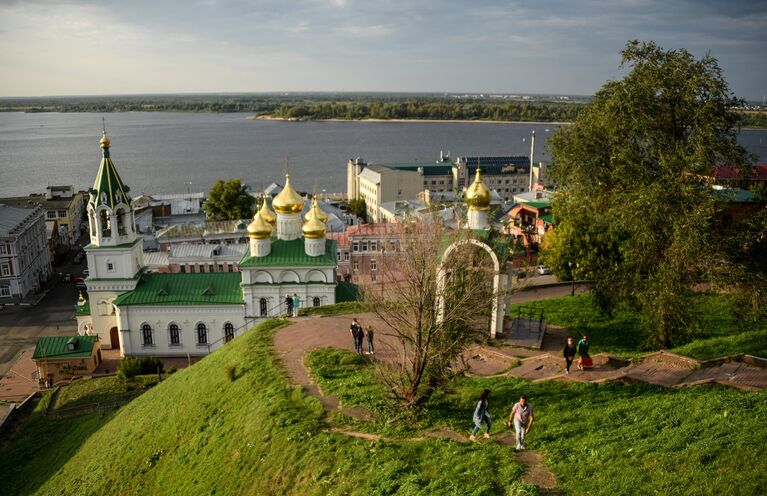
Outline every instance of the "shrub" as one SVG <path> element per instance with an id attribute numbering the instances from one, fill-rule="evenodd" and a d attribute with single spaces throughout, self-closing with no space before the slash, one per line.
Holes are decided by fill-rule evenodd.
<path id="1" fill-rule="evenodd" d="M 229 381 L 232 382 L 236 379 L 236 367 L 233 365 L 227 365 L 225 369 L 226 376 Z"/>
<path id="2" fill-rule="evenodd" d="M 139 358 L 127 357 L 122 360 L 118 367 L 117 375 L 124 379 L 132 379 L 138 375 L 159 373 L 158 372 L 163 372 L 164 368 L 162 361 L 155 357 L 143 357 Z"/>

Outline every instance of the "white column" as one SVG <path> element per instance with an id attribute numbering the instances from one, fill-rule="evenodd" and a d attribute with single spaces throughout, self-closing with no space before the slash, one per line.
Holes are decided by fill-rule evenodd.
<path id="1" fill-rule="evenodd" d="M 305 238 L 305 252 L 308 256 L 313 257 L 319 256 L 325 253 L 325 238 Z"/>
<path id="2" fill-rule="evenodd" d="M 276 224 L 278 239 L 287 240 L 291 240 L 300 238 L 302 234 L 302 230 L 303 223 L 301 217 L 301 213 L 284 214 L 278 213 L 276 215 L 277 219 Z"/>

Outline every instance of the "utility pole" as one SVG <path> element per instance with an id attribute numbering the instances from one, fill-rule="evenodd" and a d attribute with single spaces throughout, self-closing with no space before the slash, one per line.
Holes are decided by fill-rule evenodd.
<path id="1" fill-rule="evenodd" d="M 533 191 L 533 165 L 534 161 L 535 141 L 535 129 L 532 132 L 531 144 L 530 159 L 529 182 L 529 186 L 528 191 Z"/>

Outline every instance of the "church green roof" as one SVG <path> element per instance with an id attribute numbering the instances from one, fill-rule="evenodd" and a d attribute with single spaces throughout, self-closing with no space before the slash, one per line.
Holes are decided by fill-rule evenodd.
<path id="1" fill-rule="evenodd" d="M 215 305 L 244 304 L 241 287 L 241 274 L 237 272 L 219 272 L 217 273 L 160 273 L 144 274 L 135 289 L 119 296 L 114 301 L 114 306 L 147 305 Z"/>
<path id="2" fill-rule="evenodd" d="M 239 263 L 239 268 L 258 267 L 284 267 L 297 266 L 301 267 L 312 266 L 336 266 L 336 240 L 325 239 L 325 253 L 319 256 L 313 257 L 306 255 L 305 251 L 303 238 L 288 241 L 272 238 L 270 254 L 264 257 L 251 257 L 248 251 Z"/>
<path id="3" fill-rule="evenodd" d="M 49 358 L 48 359 L 86 358 L 91 355 L 94 344 L 98 341 L 98 336 L 51 336 L 47 337 L 42 337 L 38 339 L 33 356 L 33 360 Z M 74 350 L 69 352 L 68 343 L 74 343 Z"/>
<path id="4" fill-rule="evenodd" d="M 130 204 L 130 198 L 128 194 L 129 188 L 125 186 L 115 166 L 110 157 L 109 146 L 109 141 L 104 132 L 104 138 L 102 138 L 102 145 L 103 155 L 93 187 L 90 191 L 89 203 L 95 208 L 104 205 L 113 210 L 119 203 Z"/>

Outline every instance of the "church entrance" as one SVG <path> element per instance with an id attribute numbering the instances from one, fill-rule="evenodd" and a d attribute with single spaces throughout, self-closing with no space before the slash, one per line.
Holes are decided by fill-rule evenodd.
<path id="1" fill-rule="evenodd" d="M 111 345 L 111 349 L 119 349 L 119 338 L 118 331 L 117 327 L 112 327 L 109 332 Z"/>

